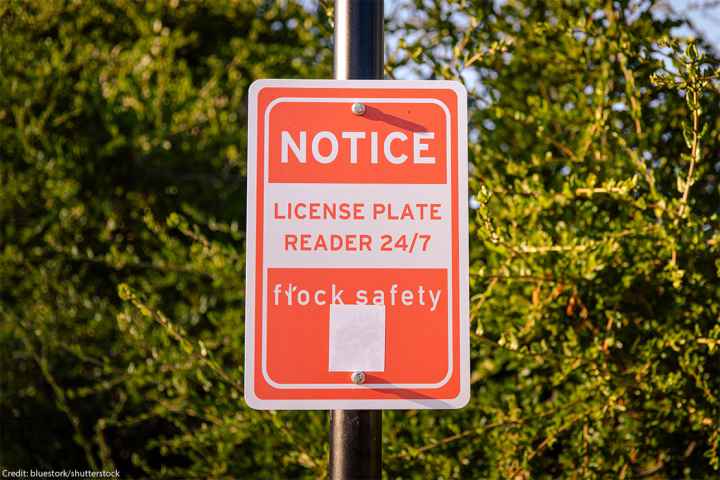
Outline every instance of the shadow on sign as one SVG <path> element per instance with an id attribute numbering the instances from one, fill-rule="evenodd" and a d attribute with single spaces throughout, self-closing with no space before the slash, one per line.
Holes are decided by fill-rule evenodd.
<path id="1" fill-rule="evenodd" d="M 403 118 L 385 113 L 375 107 L 367 106 L 366 109 L 366 113 L 362 116 L 370 120 L 384 122 L 397 127 L 410 131 L 416 132 L 429 130 L 426 127 L 420 124 L 412 122 Z"/>

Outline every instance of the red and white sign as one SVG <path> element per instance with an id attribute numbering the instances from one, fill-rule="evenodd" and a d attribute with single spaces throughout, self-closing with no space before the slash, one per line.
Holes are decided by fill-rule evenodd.
<path id="1" fill-rule="evenodd" d="M 245 401 L 256 409 L 378 409 L 461 408 L 469 398 L 468 230 L 466 92 L 461 83 L 444 81 L 260 80 L 251 85 L 249 95 L 249 121 L 247 218 Z"/>

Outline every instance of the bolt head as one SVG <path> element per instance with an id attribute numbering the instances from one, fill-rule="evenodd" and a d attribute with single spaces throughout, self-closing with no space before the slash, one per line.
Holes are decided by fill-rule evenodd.
<path id="1" fill-rule="evenodd" d="M 353 114 L 358 115 L 362 115 L 366 112 L 366 108 L 364 104 L 360 103 L 353 103 L 351 109 Z"/>
<path id="2" fill-rule="evenodd" d="M 352 372 L 351 379 L 354 384 L 362 384 L 366 381 L 366 376 L 364 372 L 360 371 L 356 372 Z"/>

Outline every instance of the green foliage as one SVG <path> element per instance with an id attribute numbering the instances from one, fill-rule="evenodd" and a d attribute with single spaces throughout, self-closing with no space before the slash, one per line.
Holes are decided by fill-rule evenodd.
<path id="1" fill-rule="evenodd" d="M 460 78 L 470 89 L 471 229 L 472 400 L 463 411 L 384 412 L 385 474 L 391 478 L 711 478 L 720 472 L 720 192 L 720 90 L 717 59 L 706 45 L 669 35 L 680 22 L 658 19 L 649 3 L 589 1 L 396 1 L 388 22 L 388 77 Z M 244 270 L 244 173 L 247 87 L 253 79 L 331 77 L 331 24 L 326 7 L 287 0 L 11 1 L 0 3 L 0 401 L 2 467 L 119 468 L 127 478 L 318 478 L 327 475 L 327 414 L 320 412 L 256 412 L 242 401 Z"/>

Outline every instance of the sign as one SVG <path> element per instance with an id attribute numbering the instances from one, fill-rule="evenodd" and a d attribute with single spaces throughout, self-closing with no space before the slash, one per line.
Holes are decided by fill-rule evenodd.
<path id="1" fill-rule="evenodd" d="M 250 86 L 247 182 L 247 236 L 245 340 L 245 399 L 251 407 L 259 409 L 380 409 L 461 408 L 469 400 L 469 371 L 467 139 L 466 92 L 461 83 L 445 81 L 317 80 L 258 80 Z"/>

